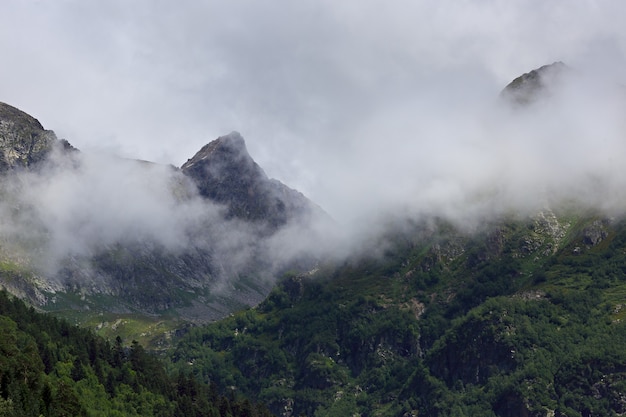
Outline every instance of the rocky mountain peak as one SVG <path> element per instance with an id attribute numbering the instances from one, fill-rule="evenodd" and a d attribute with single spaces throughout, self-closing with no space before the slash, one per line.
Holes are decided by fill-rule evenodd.
<path id="1" fill-rule="evenodd" d="M 540 92 L 546 91 L 546 89 L 566 72 L 569 71 L 569 67 L 562 62 L 558 61 L 548 65 L 535 69 L 516 78 L 507 85 L 502 91 L 501 96 L 509 100 L 515 104 L 522 105 L 532 104 L 538 97 Z"/>
<path id="2" fill-rule="evenodd" d="M 0 103 L 0 172 L 19 167 L 28 167 L 44 159 L 56 141 L 56 136 L 53 131 L 45 130 L 38 120 L 18 109 L 5 103 Z"/>
<path id="3" fill-rule="evenodd" d="M 43 126 L 42 126 L 38 120 L 24 112 L 16 108 L 5 103 L 0 102 L 0 121 L 5 122 L 12 122 L 24 128 L 29 128 L 33 130 L 44 130 Z"/>
<path id="4" fill-rule="evenodd" d="M 199 153 L 206 155 L 222 152 L 233 153 L 231 154 L 243 158 L 251 158 L 248 153 L 244 139 L 239 132 L 234 131 L 224 136 L 222 136 L 206 145 Z"/>
<path id="5" fill-rule="evenodd" d="M 277 227 L 311 212 L 313 204 L 301 194 L 276 180 L 270 179 L 248 153 L 243 137 L 237 131 L 218 138 L 206 145 L 181 167 L 183 173 L 194 181 L 201 195 L 218 203 L 227 205 L 227 217 L 266 223 L 272 227 Z"/>
<path id="6" fill-rule="evenodd" d="M 184 172 L 193 173 L 197 170 L 210 170 L 211 177 L 216 180 L 222 180 L 227 181 L 231 175 L 245 175 L 247 180 L 252 180 L 260 176 L 261 177 L 267 178 L 264 172 L 254 161 L 248 153 L 243 137 L 237 132 L 232 132 L 229 134 L 218 138 L 207 144 L 181 167 Z"/>

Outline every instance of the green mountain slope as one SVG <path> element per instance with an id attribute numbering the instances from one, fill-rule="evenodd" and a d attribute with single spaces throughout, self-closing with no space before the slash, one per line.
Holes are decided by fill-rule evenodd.
<path id="1" fill-rule="evenodd" d="M 623 348 L 626 337 L 622 306 L 626 299 L 626 222 L 589 215 L 557 215 L 548 211 L 531 218 L 512 218 L 486 224 L 476 233 L 465 233 L 442 221 L 417 223 L 409 233 L 398 234 L 385 255 L 377 259 L 363 258 L 321 268 L 313 275 L 288 275 L 263 304 L 220 322 L 191 330 L 180 342 L 171 357 L 176 366 L 222 386 L 230 386 L 266 404 L 278 415 L 339 416 L 433 416 L 549 416 L 621 415 L 626 409 L 626 352 Z"/>

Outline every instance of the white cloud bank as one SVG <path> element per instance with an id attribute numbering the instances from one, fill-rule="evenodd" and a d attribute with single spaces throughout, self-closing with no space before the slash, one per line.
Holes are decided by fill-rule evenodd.
<path id="1" fill-rule="evenodd" d="M 522 73 L 559 59 L 609 86 L 622 82 L 626 60 L 626 3 L 614 1 L 413 1 L 285 1 L 180 2 L 119 0 L 103 2 L 79 1 L 53 2 L 18 1 L 4 3 L 0 15 L 0 45 L 4 63 L 0 69 L 0 99 L 28 112 L 82 150 L 102 149 L 131 157 L 180 165 L 207 141 L 235 129 L 245 136 L 251 154 L 268 174 L 303 192 L 341 221 L 360 226 L 379 214 L 395 210 L 421 211 L 438 210 L 461 216 L 471 212 L 466 196 L 486 193 L 499 196 L 495 206 L 516 205 L 533 206 L 556 191 L 613 209 L 623 202 L 623 127 L 614 98 L 580 96 L 584 93 L 566 88 L 558 98 L 543 104 L 544 110 L 512 115 L 501 109 L 496 97 L 503 86 Z"/>

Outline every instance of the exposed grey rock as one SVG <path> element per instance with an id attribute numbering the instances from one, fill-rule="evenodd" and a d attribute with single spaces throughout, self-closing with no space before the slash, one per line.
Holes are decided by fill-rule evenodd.
<path id="1" fill-rule="evenodd" d="M 536 101 L 542 94 L 548 92 L 551 86 L 566 72 L 570 69 L 562 62 L 555 62 L 555 63 L 543 66 L 522 75 L 516 78 L 503 89 L 500 96 L 517 105 L 527 105 Z"/>
<path id="2" fill-rule="evenodd" d="M 227 205 L 229 219 L 233 217 L 248 221 L 267 223 L 273 230 L 293 220 L 306 218 L 319 209 L 300 193 L 273 179 L 269 179 L 265 173 L 249 155 L 243 138 L 239 133 L 233 132 L 228 135 L 220 137 L 206 145 L 192 158 L 182 165 L 182 172 L 194 180 L 201 195 L 218 203 Z"/>
<path id="3" fill-rule="evenodd" d="M 605 220 L 596 220 L 590 225 L 584 229 L 583 234 L 583 241 L 586 245 L 590 246 L 594 246 L 598 244 L 604 240 L 608 235 L 608 220 L 604 219 Z"/>
<path id="4" fill-rule="evenodd" d="M 5 103 L 0 103 L 0 172 L 19 167 L 29 167 L 44 159 L 57 139 L 53 131 L 45 130 L 39 122 L 39 121 L 20 110 Z"/>

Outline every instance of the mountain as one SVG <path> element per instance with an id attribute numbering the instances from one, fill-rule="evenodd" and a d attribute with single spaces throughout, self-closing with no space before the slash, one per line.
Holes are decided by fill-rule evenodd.
<path id="1" fill-rule="evenodd" d="M 488 416 L 509 417 L 617 416 L 626 414 L 626 365 L 624 308 L 626 296 L 626 208 L 609 214 L 571 200 L 555 202 L 533 213 L 512 210 L 486 216 L 471 227 L 437 216 L 411 218 L 371 243 L 376 253 L 360 253 L 338 262 L 324 261 L 311 273 L 286 273 L 264 303 L 214 323 L 189 329 L 168 356 L 176 369 L 192 372 L 200 379 L 238 390 L 253 400 L 264 402 L 277 416 Z M 513 81 L 502 94 L 512 94 L 514 110 L 542 99 L 564 66 L 557 64 L 535 70 Z"/>
<path id="2" fill-rule="evenodd" d="M 3 203 L 0 208 L 3 226 L 0 230 L 0 258 L 4 271 L 0 276 L 1 286 L 45 309 L 106 327 L 112 321 L 166 316 L 196 321 L 215 320 L 243 307 L 258 304 L 272 288 L 274 272 L 316 263 L 313 257 L 282 254 L 279 262 L 273 251 L 279 234 L 287 229 L 298 229 L 305 235 L 318 219 L 327 215 L 300 193 L 267 176 L 247 152 L 244 140 L 236 131 L 212 141 L 179 168 L 125 159 L 81 153 L 41 125 L 36 119 L 7 104 L 0 104 L 0 133 Z"/>
<path id="3" fill-rule="evenodd" d="M 564 76 L 572 71 L 567 65 L 559 61 L 533 70 L 516 78 L 507 85 L 502 91 L 501 96 L 513 103 L 519 105 L 528 105 L 540 99 L 540 95 L 553 88 L 561 81 Z"/>
<path id="4" fill-rule="evenodd" d="M 178 368 L 223 387 L 232 386 L 250 398 L 266 403 L 276 415 L 465 416 L 565 416 L 622 415 L 626 410 L 623 394 L 626 381 L 626 328 L 623 320 L 626 289 L 626 221 L 618 219 L 610 220 L 592 213 L 544 211 L 532 217 L 493 219 L 472 234 L 437 218 L 422 222 L 395 236 L 382 258 L 357 257 L 338 264 L 323 264 L 315 274 L 287 274 L 261 305 L 205 327 L 192 328 L 178 343 L 170 358 Z"/>
<path id="5" fill-rule="evenodd" d="M 181 169 L 184 174 L 193 179 L 201 195 L 213 201 L 227 206 L 227 218 L 237 218 L 252 222 L 263 222 L 273 229 L 283 226 L 294 219 L 308 219 L 314 210 L 320 211 L 306 197 L 276 180 L 270 179 L 248 153 L 244 140 L 239 133 L 233 132 L 226 136 L 220 137 L 205 146 L 192 158 L 182 165 Z"/>
<path id="6" fill-rule="evenodd" d="M 57 296 L 56 311 L 62 303 L 77 315 L 96 317 L 85 324 L 121 333 L 130 313 L 157 316 L 153 327 L 135 325 L 135 334 L 167 331 L 174 347 L 161 352 L 171 372 L 195 377 L 183 379 L 264 404 L 277 416 L 486 416 L 511 417 L 617 416 L 626 414 L 626 322 L 626 210 L 586 195 L 581 199 L 547 199 L 541 209 L 487 210 L 471 224 L 439 214 L 390 219 L 386 232 L 369 238 L 364 250 L 341 259 L 325 257 L 293 261 L 292 256 L 277 265 L 272 254 L 292 248 L 275 240 L 295 226 L 295 236 L 304 240 L 308 214 L 319 211 L 315 205 L 303 209 L 298 194 L 272 184 L 248 155 L 238 134 L 230 134 L 208 145 L 179 169 L 129 161 L 93 165 L 78 152 L 50 151 L 42 163 L 6 171 L 2 213 L 31 228 L 28 235 L 12 235 L 6 221 L 3 232 L 13 239 L 3 238 L 0 273 L 6 286 L 37 288 L 44 302 Z M 529 72 L 506 87 L 502 95 L 524 124 L 545 108 L 537 106 L 561 80 L 561 64 Z M 50 241 L 62 249 L 57 279 L 45 280 L 23 254 L 46 254 Z M 56 201 L 74 189 L 101 209 L 94 218 L 80 214 L 87 205 L 48 205 L 42 212 L 35 203 Z M 239 309 L 221 320 L 201 325 L 162 325 L 168 313 L 191 320 L 207 316 L 215 305 L 214 317 Z M 263 278 L 265 274 L 281 278 L 260 304 L 237 301 L 238 295 L 268 291 L 275 281 Z M 124 386 L 136 373 L 110 371 Z M 114 193 L 104 180 L 81 183 L 79 178 L 113 177 Z M 487 208 L 494 192 L 488 191 L 475 197 Z M 58 373 L 69 372 L 72 355 L 66 355 Z M 140 177 L 139 187 L 128 187 L 125 180 Z M 119 214 L 109 200 L 126 202 Z M 603 188 L 602 178 L 592 178 L 595 188 Z M 53 198 L 36 199 L 53 188 Z M 51 343 L 41 332 L 36 332 L 46 347 Z M 190 405 L 202 405 L 201 396 L 195 396 Z M 285 194 L 294 199 L 280 201 Z"/>
<path id="7" fill-rule="evenodd" d="M 34 165 L 44 159 L 57 139 L 55 134 L 51 131 L 44 130 L 39 121 L 25 113 L 15 108 L 4 103 L 0 103 L 0 171 L 5 171 L 21 167 L 28 167 Z"/>

